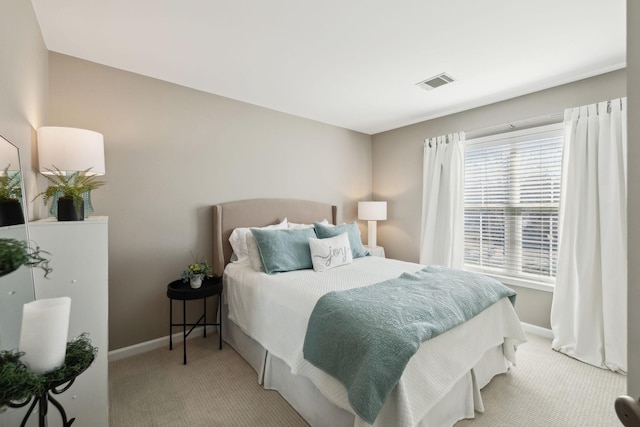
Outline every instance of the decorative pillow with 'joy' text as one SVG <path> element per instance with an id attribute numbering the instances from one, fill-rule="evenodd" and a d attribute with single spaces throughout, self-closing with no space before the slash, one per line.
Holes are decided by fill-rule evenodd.
<path id="1" fill-rule="evenodd" d="M 348 233 L 345 232 L 337 236 L 323 239 L 309 238 L 309 244 L 313 268 L 316 272 L 320 272 L 351 263 L 353 259 L 352 253 L 349 241 Z"/>

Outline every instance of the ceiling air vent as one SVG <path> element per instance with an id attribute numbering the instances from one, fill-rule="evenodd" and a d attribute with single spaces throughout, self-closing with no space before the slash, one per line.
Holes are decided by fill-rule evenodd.
<path id="1" fill-rule="evenodd" d="M 455 79 L 445 73 L 442 73 L 438 75 L 427 79 L 416 84 L 416 85 L 426 90 L 431 90 L 449 83 L 453 82 Z"/>

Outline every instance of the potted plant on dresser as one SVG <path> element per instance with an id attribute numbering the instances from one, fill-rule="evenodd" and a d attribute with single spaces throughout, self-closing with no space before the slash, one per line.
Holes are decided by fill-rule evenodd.
<path id="1" fill-rule="evenodd" d="M 52 175 L 44 175 L 49 184 L 45 191 L 39 193 L 36 197 L 42 196 L 45 205 L 57 196 L 57 219 L 60 221 L 84 221 L 84 203 L 83 194 L 99 187 L 105 184 L 105 182 L 97 180 L 97 175 L 87 175 L 91 168 L 66 174 L 54 166 L 54 169 L 47 169 Z"/>
<path id="2" fill-rule="evenodd" d="M 22 207 L 20 200 L 21 194 L 21 181 L 19 172 L 11 174 L 8 165 L 0 176 L 0 226 L 6 226 L 20 224 L 24 224 L 24 217 Z"/>

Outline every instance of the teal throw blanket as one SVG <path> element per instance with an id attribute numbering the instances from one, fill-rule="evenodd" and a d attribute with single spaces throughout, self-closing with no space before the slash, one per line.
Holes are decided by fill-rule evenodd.
<path id="1" fill-rule="evenodd" d="M 416 352 L 423 341 L 433 338 L 472 318 L 503 297 L 508 297 L 515 304 L 515 292 L 494 279 L 474 273 L 437 266 L 431 266 L 414 273 L 405 273 L 398 277 L 377 284 L 345 291 L 329 292 L 319 299 L 310 317 L 303 347 L 304 358 L 317 367 L 337 379 L 346 387 L 351 406 L 359 416 L 370 424 L 374 422 L 386 399 L 399 380 L 409 360 Z"/>

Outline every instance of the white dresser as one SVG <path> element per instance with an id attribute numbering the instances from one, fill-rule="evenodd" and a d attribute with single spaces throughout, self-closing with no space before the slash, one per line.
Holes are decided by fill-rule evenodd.
<path id="1" fill-rule="evenodd" d="M 69 331 L 70 340 L 86 332 L 93 345 L 98 348 L 98 354 L 96 359 L 87 371 L 78 376 L 70 389 L 55 397 L 63 406 L 69 418 L 76 418 L 74 426 L 108 427 L 108 253 L 108 217 L 91 217 L 82 221 L 60 222 L 52 218 L 29 223 L 30 239 L 42 249 L 50 253 L 52 272 L 46 279 L 41 269 L 34 269 L 35 294 L 37 299 L 67 296 L 71 298 L 71 309 Z M 49 406 L 48 427 L 56 427 L 62 424 L 55 407 Z"/>

